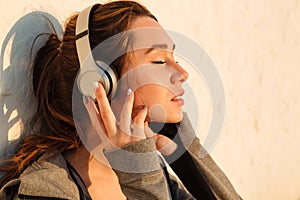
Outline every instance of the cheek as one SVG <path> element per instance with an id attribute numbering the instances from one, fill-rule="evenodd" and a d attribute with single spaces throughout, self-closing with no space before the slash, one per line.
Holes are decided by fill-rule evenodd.
<path id="1" fill-rule="evenodd" d="M 146 120 L 147 122 L 153 121 L 167 123 L 174 123 L 179 122 L 182 118 L 182 113 L 181 106 L 175 104 L 170 101 L 172 97 L 172 92 L 167 89 L 159 85 L 146 85 L 141 87 L 135 91 L 135 96 L 133 114 L 133 118 L 139 112 L 142 105 L 146 105 L 148 109 L 148 114 Z"/>
<path id="2" fill-rule="evenodd" d="M 135 101 L 134 105 L 137 106 L 145 105 L 148 107 L 150 107 L 155 104 L 160 104 L 164 105 L 164 104 L 168 103 L 169 97 L 168 95 L 169 93 L 167 89 L 159 85 L 146 85 L 141 87 L 135 91 Z"/>

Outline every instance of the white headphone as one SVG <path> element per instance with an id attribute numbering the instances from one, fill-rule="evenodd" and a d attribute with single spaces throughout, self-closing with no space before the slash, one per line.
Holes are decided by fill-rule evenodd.
<path id="1" fill-rule="evenodd" d="M 83 95 L 89 96 L 95 99 L 94 89 L 93 84 L 95 82 L 101 82 L 106 92 L 108 99 L 110 100 L 116 92 L 118 77 L 114 70 L 110 66 L 104 62 L 100 60 L 95 60 L 93 56 L 89 40 L 89 21 L 91 14 L 95 8 L 102 4 L 96 4 L 88 7 L 81 11 L 78 16 L 76 24 L 76 47 L 80 65 L 80 70 L 79 74 L 77 78 L 77 84 L 80 91 Z"/>

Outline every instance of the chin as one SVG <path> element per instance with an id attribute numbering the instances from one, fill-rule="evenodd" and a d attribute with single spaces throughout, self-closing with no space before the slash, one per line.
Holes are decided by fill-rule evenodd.
<path id="1" fill-rule="evenodd" d="M 177 123 L 181 121 L 182 121 L 183 115 L 183 114 L 181 111 L 180 113 L 176 113 L 176 114 L 173 113 L 169 115 L 166 121 L 166 123 Z"/>
<path id="2" fill-rule="evenodd" d="M 148 115 L 146 119 L 146 120 L 150 122 L 167 123 L 177 123 L 181 121 L 183 117 L 183 112 L 181 108 L 176 107 L 175 109 L 171 107 L 171 110 L 169 107 L 165 107 L 161 106 L 158 104 L 157 104 L 150 107 Z"/>

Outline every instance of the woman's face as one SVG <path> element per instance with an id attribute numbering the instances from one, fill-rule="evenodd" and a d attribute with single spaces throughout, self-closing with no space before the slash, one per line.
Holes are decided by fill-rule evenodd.
<path id="1" fill-rule="evenodd" d="M 147 42 L 146 48 L 135 49 L 131 55 L 131 59 L 126 59 L 129 60 L 125 64 L 121 73 L 122 76 L 130 71 L 134 71 L 134 80 L 139 83 L 140 83 L 138 87 L 134 88 L 134 97 L 135 95 L 133 114 L 134 115 L 145 105 L 148 109 L 147 121 L 152 121 L 170 123 L 175 123 L 181 121 L 182 117 L 182 107 L 184 103 L 183 99 L 180 97 L 185 93 L 182 87 L 182 83 L 187 80 L 188 74 L 176 61 L 174 58 L 173 51 L 175 46 L 170 38 L 160 25 L 160 24 L 153 19 L 148 17 L 139 17 L 131 23 L 130 30 L 145 28 L 145 34 L 140 35 L 135 42 L 140 43 Z M 152 28 L 159 31 L 154 31 L 153 33 L 149 33 L 148 28 Z"/>

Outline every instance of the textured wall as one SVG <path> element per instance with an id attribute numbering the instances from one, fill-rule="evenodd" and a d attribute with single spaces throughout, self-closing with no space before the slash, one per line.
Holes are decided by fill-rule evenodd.
<path id="1" fill-rule="evenodd" d="M 200 44 L 215 63 L 223 80 L 226 96 L 226 117 L 221 138 L 211 153 L 215 160 L 225 172 L 244 199 L 257 200 L 271 199 L 276 200 L 296 200 L 300 198 L 300 156 L 298 144 L 300 130 L 299 126 L 300 112 L 299 98 L 300 84 L 299 74 L 300 60 L 300 0 L 294 0 L 264 0 L 260 1 L 246 0 L 242 1 L 234 0 L 225 0 L 221 1 L 211 0 L 190 0 L 186 1 L 172 0 L 157 1 L 141 0 L 145 5 L 156 15 L 163 26 L 185 34 Z M 42 1 L 36 0 L 22 1 L 12 0 L 8 1 L 0 0 L 0 43 L 1 45 L 8 32 L 16 21 L 28 12 L 41 9 L 54 15 L 61 22 L 74 11 L 78 11 L 86 5 L 97 1 L 77 0 L 64 0 Z M 4 67 L 9 65 L 11 61 L 4 58 Z"/>

